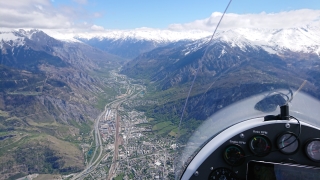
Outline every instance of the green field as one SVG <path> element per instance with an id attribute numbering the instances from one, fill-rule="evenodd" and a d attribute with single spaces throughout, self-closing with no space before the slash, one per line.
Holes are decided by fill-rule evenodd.
<path id="1" fill-rule="evenodd" d="M 156 124 L 152 127 L 152 129 L 156 134 L 161 135 L 168 135 L 170 134 L 171 136 L 175 134 L 171 132 L 175 129 L 177 129 L 177 126 L 173 125 L 170 121 L 163 121 L 165 122 L 161 122 Z"/>
<path id="2" fill-rule="evenodd" d="M 114 180 L 123 180 L 123 178 L 125 174 L 123 173 L 119 174 Z"/>

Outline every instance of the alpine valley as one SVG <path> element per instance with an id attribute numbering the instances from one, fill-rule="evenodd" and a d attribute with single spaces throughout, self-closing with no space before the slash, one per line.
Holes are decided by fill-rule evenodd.
<path id="1" fill-rule="evenodd" d="M 91 142 L 90 132 L 94 121 L 104 107 L 104 103 L 110 99 L 117 91 L 116 86 L 108 84 L 108 74 L 103 73 L 119 66 L 123 61 L 123 59 L 92 47 L 80 42 L 70 42 L 57 40 L 38 30 L 21 30 L 5 31 L 0 32 L 1 41 L 0 45 L 1 49 L 0 54 L 0 149 L 0 179 L 12 179 L 33 173 L 48 174 L 77 172 L 84 169 L 85 157 L 80 147 L 81 142 Z"/>
<path id="2" fill-rule="evenodd" d="M 148 133 L 163 138 L 174 138 L 177 134 L 178 120 L 192 84 L 193 86 L 186 109 L 186 123 L 197 124 L 221 108 L 248 96 L 246 89 L 253 87 L 258 88 L 261 83 L 268 84 L 260 88 L 285 88 L 298 89 L 302 83 L 307 82 L 302 90 L 320 99 L 320 26 L 318 22 L 301 27 L 282 29 L 238 29 L 218 31 L 209 45 L 212 32 L 196 31 L 179 32 L 175 31 L 147 29 L 147 28 L 123 31 L 108 31 L 96 33 L 84 33 L 72 34 L 36 29 L 0 30 L 0 167 L 1 179 L 13 179 L 32 174 L 69 174 L 84 171 L 95 157 L 88 152 L 93 151 L 98 155 L 96 144 L 97 138 L 92 131 L 100 114 L 105 111 L 106 104 L 120 100 L 131 92 L 125 83 L 128 82 L 138 84 L 144 90 L 125 104 L 142 113 L 150 120 L 139 125 L 148 127 Z M 161 176 L 169 177 L 172 172 L 168 170 L 168 174 L 162 172 Z M 217 95 L 222 91 L 229 96 L 223 97 Z M 104 171 L 108 172 L 115 165 L 111 165 Z M 165 163 L 170 167 L 171 158 Z M 149 143 L 144 138 L 144 145 Z M 181 133 L 188 134 L 187 129 Z M 287 86 L 280 85 L 285 81 Z M 157 171 L 152 168 L 146 171 Z M 90 147 L 84 147 L 85 143 Z M 120 82 L 119 77 L 123 78 Z"/>

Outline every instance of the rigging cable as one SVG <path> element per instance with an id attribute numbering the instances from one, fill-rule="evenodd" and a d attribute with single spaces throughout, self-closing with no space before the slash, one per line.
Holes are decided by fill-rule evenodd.
<path id="1" fill-rule="evenodd" d="M 300 86 L 298 89 L 298 91 L 297 89 L 291 97 L 291 99 L 286 102 L 287 105 L 289 101 L 290 103 L 292 101 L 294 96 L 304 87 L 307 82 L 307 80 L 304 80 L 304 81 Z"/>
<path id="2" fill-rule="evenodd" d="M 202 56 L 200 60 L 199 65 L 194 76 L 192 83 L 188 92 L 188 94 L 182 111 L 180 119 L 178 128 L 178 132 L 177 137 L 181 136 L 180 135 L 180 131 L 183 115 L 184 117 L 184 114 L 191 92 L 192 91 L 195 80 L 197 77 L 198 72 L 201 67 L 202 67 L 202 63 L 203 59 L 207 52 L 209 48 L 210 43 L 211 43 L 216 32 L 226 12 L 228 8 L 232 1 L 233 0 L 230 0 L 220 19 L 210 39 L 205 46 L 206 46 L 206 48 L 203 55 Z M 178 145 L 178 141 L 177 140 L 176 145 Z"/>
<path id="3" fill-rule="evenodd" d="M 230 0 L 227 6 L 218 23 L 212 35 L 210 40 L 208 42 L 206 46 L 206 47 L 205 51 L 200 60 L 200 63 L 198 69 L 197 69 L 193 80 L 190 88 L 188 92 L 188 93 L 184 106 L 180 119 L 179 126 L 179 130 L 180 132 L 180 128 L 183 116 L 188 102 L 188 100 L 196 78 L 199 70 L 201 67 L 201 63 L 203 60 L 203 59 L 207 52 L 210 44 L 213 39 L 214 36 L 224 16 L 228 8 L 232 1 L 233 0 Z"/>

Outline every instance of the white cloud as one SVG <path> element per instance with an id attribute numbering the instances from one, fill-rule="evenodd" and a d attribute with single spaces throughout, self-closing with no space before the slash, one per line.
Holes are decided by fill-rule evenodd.
<path id="1" fill-rule="evenodd" d="M 51 29 L 62 29 L 77 28 L 82 29 L 84 28 L 89 29 L 92 24 L 85 24 L 81 22 L 88 21 L 88 18 L 92 18 L 92 16 L 88 16 L 88 13 L 84 10 L 80 8 L 75 8 L 67 6 L 60 6 L 57 8 L 53 6 L 53 0 L 14 0 L 9 3 L 0 0 L 0 27 L 7 28 L 28 28 Z"/>
<path id="2" fill-rule="evenodd" d="M 18 0 L 11 0 L 10 3 L 7 1 L 0 1 L 1 8 L 2 7 L 15 7 L 13 8 L 21 7 L 19 8 L 23 7 L 27 7 L 31 5 L 31 6 L 36 4 L 37 5 L 50 5 L 50 1 L 48 0 L 22 0 L 24 1 Z"/>
<path id="3" fill-rule="evenodd" d="M 97 31 L 101 31 L 105 30 L 102 26 L 92 25 L 91 28 L 91 30 Z"/>
<path id="4" fill-rule="evenodd" d="M 283 12 L 275 13 L 267 13 L 263 12 L 258 14 L 242 14 L 226 13 L 218 29 L 227 29 L 240 28 L 238 27 L 245 28 L 267 28 L 271 29 L 284 28 L 297 27 L 309 24 L 316 20 L 319 20 L 320 16 L 320 10 L 300 9 L 302 10 L 295 10 Z M 217 25 L 223 13 L 215 12 L 208 18 L 194 21 L 189 23 L 181 24 L 173 24 L 169 25 L 168 29 L 173 30 L 188 30 L 197 29 L 202 30 L 213 31 Z"/>
<path id="5" fill-rule="evenodd" d="M 86 4 L 87 2 L 87 0 L 74 0 L 72 1 L 76 2 L 80 4 Z"/>
<path id="6" fill-rule="evenodd" d="M 97 18 L 99 18 L 103 16 L 103 13 L 98 12 L 94 12 L 96 13 L 93 13 L 93 16 Z"/>
<path id="7" fill-rule="evenodd" d="M 53 5 L 55 0 L 11 0 L 9 4 L 5 0 L 0 0 L 0 28 L 27 28 L 50 29 L 72 29 L 76 31 L 86 32 L 85 31 L 101 32 L 105 30 L 102 26 L 97 25 L 93 23 L 93 19 L 98 18 L 102 18 L 105 14 L 102 12 L 89 12 L 82 8 L 84 6 L 82 5 L 75 7 L 61 5 L 57 7 Z M 257 14 L 241 14 L 227 13 L 224 18 L 219 29 L 230 29 L 239 27 L 254 28 L 278 28 L 298 26 L 302 24 L 309 23 L 317 19 L 320 23 L 320 10 L 315 10 L 303 9 L 276 13 L 264 13 L 264 12 Z M 210 17 L 183 24 L 172 24 L 168 26 L 168 30 L 198 30 L 213 31 L 223 13 L 215 12 Z M 87 0 L 73 0 L 78 3 L 83 4 L 89 3 Z"/>
<path id="8" fill-rule="evenodd" d="M 36 7 L 40 10 L 42 11 L 43 9 L 44 8 L 40 5 L 35 5 L 35 7 Z"/>

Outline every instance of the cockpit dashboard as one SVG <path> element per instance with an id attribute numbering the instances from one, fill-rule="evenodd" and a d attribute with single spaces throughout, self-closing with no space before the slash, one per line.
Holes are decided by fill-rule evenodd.
<path id="1" fill-rule="evenodd" d="M 292 179 L 293 176 L 296 179 L 320 179 L 320 130 L 319 128 L 306 123 L 302 120 L 298 120 L 292 117 L 287 120 L 280 120 L 261 117 L 244 121 L 236 124 L 224 130 L 209 141 L 198 153 L 192 160 L 185 170 L 181 179 L 253 179 L 257 180 L 264 179 Z"/>

